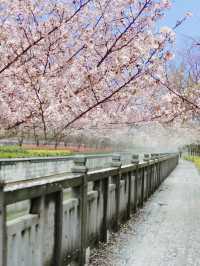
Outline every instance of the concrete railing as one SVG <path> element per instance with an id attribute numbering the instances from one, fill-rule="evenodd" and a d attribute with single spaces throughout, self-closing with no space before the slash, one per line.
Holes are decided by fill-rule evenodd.
<path id="1" fill-rule="evenodd" d="M 192 144 L 187 146 L 188 155 L 191 156 L 200 156 L 200 144 Z"/>
<path id="2" fill-rule="evenodd" d="M 117 231 L 121 223 L 125 221 L 144 203 L 176 166 L 178 162 L 178 155 L 176 154 L 159 156 L 157 153 L 150 156 L 145 154 L 143 162 L 139 162 L 138 155 L 133 155 L 131 164 L 121 166 L 120 155 L 114 155 L 112 159 L 111 167 L 104 169 L 93 171 L 88 171 L 86 165 L 86 157 L 79 157 L 75 158 L 71 176 L 63 174 L 55 175 L 37 179 L 12 182 L 7 183 L 3 182 L 0 183 L 0 266 L 56 266 L 67 265 L 72 262 L 79 265 L 84 265 L 86 258 L 86 249 L 95 247 L 100 242 L 107 242 L 108 231 Z M 6 207 L 14 203 L 20 202 L 26 200 L 30 200 L 30 208 L 29 213 L 10 221 L 7 220 Z M 70 188 L 73 190 L 73 197 L 67 200 L 63 199 L 64 190 Z M 93 188 L 88 192 L 89 186 Z"/>
<path id="3" fill-rule="evenodd" d="M 69 172 L 69 171 L 73 165 L 73 161 L 76 156 L 67 156 L 63 157 L 47 157 L 29 158 L 7 159 L 0 159 L 0 180 L 8 180 L 12 181 L 17 180 L 22 180 L 36 178 L 48 175 L 63 173 Z M 112 153 L 107 154 L 86 155 L 87 161 L 87 168 L 92 169 L 97 169 L 104 168 L 109 166 L 112 160 Z M 131 158 L 131 154 L 128 152 L 123 152 L 119 154 L 121 154 L 122 162 L 124 164 L 130 162 Z"/>

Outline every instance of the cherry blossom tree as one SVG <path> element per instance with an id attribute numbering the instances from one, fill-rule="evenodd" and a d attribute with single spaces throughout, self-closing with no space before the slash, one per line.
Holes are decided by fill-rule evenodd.
<path id="1" fill-rule="evenodd" d="M 45 140 L 50 136 L 59 140 L 66 135 L 69 128 L 73 129 L 87 128 L 119 123 L 124 124 L 156 118 L 162 116 L 161 108 L 157 104 L 163 96 L 161 80 L 165 77 L 165 62 L 174 58 L 169 48 L 175 40 L 175 34 L 172 29 L 165 27 L 158 31 L 156 29 L 157 21 L 163 17 L 165 11 L 171 7 L 170 0 L 65 0 L 61 1 L 53 0 L 16 0 L 14 1 L 1 1 L 0 15 L 1 39 L 0 52 L 1 56 L 0 67 L 0 121 L 1 127 L 9 130 L 22 128 L 34 131 L 36 135 L 43 133 Z M 180 20 L 176 26 L 182 22 Z"/>
<path id="2" fill-rule="evenodd" d="M 162 119 L 167 122 L 177 121 L 181 123 L 187 122 L 191 120 L 196 121 L 197 124 L 199 120 L 200 106 L 200 99 L 199 88 L 200 80 L 199 55 L 197 47 L 192 46 L 182 54 L 182 62 L 180 65 L 171 67 L 166 70 L 165 77 L 162 81 L 158 80 L 159 83 L 163 86 L 163 90 L 168 91 L 168 93 L 163 94 L 162 105 L 157 105 L 159 113 L 162 114 Z"/>

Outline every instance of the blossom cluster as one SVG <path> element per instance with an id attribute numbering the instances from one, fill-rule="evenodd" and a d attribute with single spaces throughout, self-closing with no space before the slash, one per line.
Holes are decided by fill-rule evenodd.
<path id="1" fill-rule="evenodd" d="M 69 127 L 83 128 L 105 124 L 118 121 L 125 122 L 132 120 L 141 120 L 144 113 L 151 113 L 151 107 L 145 108 L 147 102 L 153 102 L 154 91 L 158 90 L 159 84 L 152 80 L 152 74 L 162 77 L 165 62 L 173 58 L 172 53 L 164 48 L 175 41 L 175 34 L 169 27 L 162 28 L 158 34 L 155 29 L 158 20 L 162 18 L 164 11 L 171 7 L 171 2 L 167 0 L 129 0 L 85 0 L 81 1 L 71 0 L 56 1 L 40 0 L 16 0 L 8 2 L 1 3 L 0 16 L 1 33 L 0 38 L 0 53 L 1 57 L 0 66 L 0 121 L 1 127 L 11 129 L 15 128 L 32 129 L 44 132 L 45 136 L 50 132 L 62 134 Z"/>

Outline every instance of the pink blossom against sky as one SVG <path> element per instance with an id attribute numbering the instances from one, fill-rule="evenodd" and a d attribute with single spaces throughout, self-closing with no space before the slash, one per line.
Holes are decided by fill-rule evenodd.
<path id="1" fill-rule="evenodd" d="M 167 26 L 172 27 L 176 24 L 176 21 L 184 17 L 184 16 L 187 12 L 191 12 L 192 13 L 192 17 L 188 18 L 187 21 L 182 24 L 176 31 L 177 35 L 176 50 L 176 55 L 178 55 L 181 50 L 185 49 L 190 42 L 191 42 L 193 38 L 198 39 L 200 39 L 200 1 L 198 0 L 173 0 L 172 3 L 172 8 L 166 13 L 166 17 L 159 23 L 159 27 L 163 26 Z"/>

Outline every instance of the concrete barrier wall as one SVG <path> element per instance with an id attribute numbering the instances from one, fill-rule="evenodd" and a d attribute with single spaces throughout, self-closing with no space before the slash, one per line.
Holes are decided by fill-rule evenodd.
<path id="1" fill-rule="evenodd" d="M 60 176 L 53 176 L 48 179 L 15 182 L 6 184 L 1 184 L 0 189 L 0 251 L 2 255 L 0 261 L 0 266 L 49 266 L 47 265 L 65 266 L 73 262 L 76 265 L 84 265 L 86 258 L 86 248 L 92 248 L 98 245 L 99 241 L 103 242 L 107 241 L 108 231 L 117 231 L 120 225 L 130 217 L 130 215 L 137 211 L 176 166 L 178 162 L 178 156 L 173 154 L 161 158 L 155 157 L 139 164 L 135 162 L 131 164 L 123 166 L 116 164 L 116 156 L 113 162 L 114 167 L 91 172 L 83 172 L 86 162 L 81 158 L 78 165 L 76 160 L 75 166 L 76 174 L 70 177 Z M 31 204 L 29 213 L 11 221 L 7 221 L 5 214 L 5 207 L 22 200 L 30 200 Z M 67 200 L 63 200 L 63 190 L 71 186 L 73 193 L 73 198 Z M 92 190 L 87 191 L 87 187 L 89 182 L 93 184 Z"/>
<path id="2" fill-rule="evenodd" d="M 0 159 L 0 180 L 8 180 L 12 181 L 17 180 L 22 180 L 36 178 L 56 174 L 69 172 L 73 165 L 73 161 L 76 156 L 66 156 L 68 157 L 40 158 L 33 158 L 11 159 Z M 97 155 L 86 155 L 87 161 L 86 166 L 90 169 L 97 169 L 109 167 L 111 163 L 112 159 L 112 154 L 101 154 Z M 130 162 L 131 158 L 131 154 L 127 152 L 123 152 L 125 153 L 121 153 L 122 163 L 124 164 Z"/>

